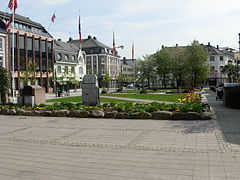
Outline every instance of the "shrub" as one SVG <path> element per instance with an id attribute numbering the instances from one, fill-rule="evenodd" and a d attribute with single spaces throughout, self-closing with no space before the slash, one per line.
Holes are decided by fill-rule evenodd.
<path id="1" fill-rule="evenodd" d="M 145 89 L 141 90 L 140 90 L 139 94 L 148 94 L 148 91 Z"/>

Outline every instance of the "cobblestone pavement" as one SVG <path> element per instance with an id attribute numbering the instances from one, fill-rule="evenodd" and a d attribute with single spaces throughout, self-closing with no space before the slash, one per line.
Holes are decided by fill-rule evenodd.
<path id="1" fill-rule="evenodd" d="M 113 180 L 118 179 L 140 179 L 199 180 L 236 180 L 240 179 L 240 126 L 239 122 L 240 114 L 239 110 L 226 109 L 219 100 L 216 102 L 213 94 L 206 92 L 205 94 L 211 104 L 215 109 L 219 119 L 208 121 L 164 121 L 142 120 L 87 119 L 65 118 L 31 117 L 20 117 L 0 116 L 0 179 L 6 180 L 11 179 L 48 179 L 50 180 L 81 179 Z"/>

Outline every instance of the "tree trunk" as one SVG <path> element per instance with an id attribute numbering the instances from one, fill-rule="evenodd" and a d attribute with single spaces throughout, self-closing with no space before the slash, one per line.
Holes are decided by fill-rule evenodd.
<path id="1" fill-rule="evenodd" d="M 166 74 L 164 74 L 163 77 L 163 83 L 165 90 L 166 88 Z"/>
<path id="2" fill-rule="evenodd" d="M 150 77 L 148 75 L 148 87 L 150 90 Z"/>

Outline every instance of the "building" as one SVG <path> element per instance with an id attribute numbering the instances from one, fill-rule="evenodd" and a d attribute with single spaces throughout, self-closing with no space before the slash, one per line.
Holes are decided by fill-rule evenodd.
<path id="1" fill-rule="evenodd" d="M 121 73 L 124 78 L 124 84 L 127 85 L 129 83 L 134 83 L 135 81 L 135 61 L 131 59 L 127 59 L 124 57 L 121 61 Z"/>
<path id="2" fill-rule="evenodd" d="M 24 85 L 24 78 L 25 76 L 23 72 L 27 70 L 28 65 L 31 60 L 35 66 L 34 68 L 36 73 L 35 81 L 34 83 L 46 88 L 46 92 L 52 91 L 53 83 L 51 80 L 53 73 L 54 60 L 53 45 L 53 39 L 52 37 L 41 24 L 33 21 L 28 17 L 25 17 L 17 14 L 15 15 L 14 34 L 14 55 L 14 72 L 15 73 L 10 73 L 11 79 L 14 78 L 15 80 L 15 84 L 14 86 L 18 93 Z M 12 37 L 13 29 L 11 25 L 7 31 L 6 42 L 7 53 L 6 66 L 10 72 L 12 72 Z M 0 12 L 0 28 L 5 29 L 7 23 L 11 17 L 11 15 L 7 13 Z"/>
<path id="3" fill-rule="evenodd" d="M 104 77 L 107 73 L 108 74 L 110 75 L 112 79 L 110 83 L 110 87 L 116 87 L 117 85 L 117 79 L 120 72 L 121 72 L 120 57 L 118 54 L 114 56 L 113 48 L 111 48 L 99 41 L 98 41 L 96 37 L 94 37 L 88 36 L 88 38 L 83 40 L 82 49 L 86 54 L 87 72 L 87 74 L 96 74 L 98 78 L 99 84 L 100 87 L 104 87 L 103 83 Z M 78 47 L 80 47 L 80 41 L 78 40 L 72 40 L 68 42 L 74 44 Z"/>
<path id="4" fill-rule="evenodd" d="M 77 46 L 71 43 L 62 42 L 60 38 L 59 40 L 55 41 L 54 40 L 54 44 L 55 62 L 54 67 L 56 75 L 56 80 L 58 84 L 63 84 L 67 81 L 74 85 L 74 87 L 71 88 L 75 88 L 75 84 L 79 89 L 79 86 L 85 74 L 86 76 L 86 56 L 85 52 L 81 51 Z"/>
<path id="5" fill-rule="evenodd" d="M 204 45 L 205 48 L 209 54 L 207 61 L 208 66 L 210 67 L 210 72 L 209 83 L 210 87 L 212 84 L 213 86 L 218 85 L 227 81 L 227 76 L 224 74 L 222 72 L 223 67 L 227 65 L 228 64 L 236 64 L 236 61 L 235 54 L 231 49 L 227 48 L 219 48 L 219 46 L 215 47 L 208 43 L 208 45 Z"/>
<path id="6" fill-rule="evenodd" d="M 5 49 L 6 45 L 6 33 L 5 29 L 4 29 L 0 27 L 0 67 L 6 67 L 6 57 L 7 53 L 6 52 L 6 47 Z"/>

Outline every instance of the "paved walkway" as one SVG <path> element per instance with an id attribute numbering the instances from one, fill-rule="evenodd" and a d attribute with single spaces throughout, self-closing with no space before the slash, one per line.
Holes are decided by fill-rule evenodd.
<path id="1" fill-rule="evenodd" d="M 54 180 L 83 179 L 112 180 L 119 179 L 123 180 L 134 179 L 144 179 L 194 180 L 240 180 L 240 126 L 239 122 L 240 110 L 236 110 L 228 109 L 222 106 L 220 101 L 215 101 L 214 95 L 210 92 L 206 92 L 205 94 L 211 104 L 216 110 L 219 120 L 203 121 L 164 121 L 142 120 L 86 119 L 38 117 L 20 117 L 0 116 L 0 179 L 6 180 L 10 179 L 43 179 L 41 180 L 49 179 Z"/>

